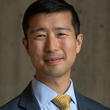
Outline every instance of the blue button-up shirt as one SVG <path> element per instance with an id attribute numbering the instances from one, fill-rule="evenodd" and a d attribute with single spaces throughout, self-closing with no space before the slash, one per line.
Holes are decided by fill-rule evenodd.
<path id="1" fill-rule="evenodd" d="M 39 81 L 34 78 L 33 78 L 32 82 L 32 86 L 34 94 L 40 106 L 41 110 L 61 110 L 53 103 L 52 102 L 52 101 L 58 94 L 53 90 L 43 83 Z M 72 80 L 70 80 L 71 82 L 69 89 L 64 93 L 68 95 L 72 98 L 70 99 L 72 99 L 70 103 L 70 110 L 78 110 L 77 107 L 77 103 L 74 91 L 74 88 Z"/>

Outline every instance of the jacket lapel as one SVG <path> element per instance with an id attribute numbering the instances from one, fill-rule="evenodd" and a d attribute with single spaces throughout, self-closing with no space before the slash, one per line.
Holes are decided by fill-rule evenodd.
<path id="1" fill-rule="evenodd" d="M 37 101 L 33 93 L 33 92 L 31 85 L 31 81 L 25 90 L 24 90 L 20 97 L 19 106 L 27 110 L 41 110 Z M 88 103 L 88 102 L 85 97 L 75 90 L 75 94 L 77 101 L 78 106 L 78 110 L 90 110 L 87 103 Z"/>
<path id="2" fill-rule="evenodd" d="M 75 94 L 77 101 L 78 106 L 78 110 L 90 110 L 88 107 L 87 103 L 88 103 L 85 97 L 75 90 Z"/>
<path id="3" fill-rule="evenodd" d="M 27 110 L 40 110 L 39 104 L 38 104 L 37 100 L 36 100 L 34 95 L 33 94 L 32 87 L 31 86 L 31 82 L 30 82 L 26 89 L 25 89 L 21 95 L 19 103 L 19 106 L 26 109 Z"/>

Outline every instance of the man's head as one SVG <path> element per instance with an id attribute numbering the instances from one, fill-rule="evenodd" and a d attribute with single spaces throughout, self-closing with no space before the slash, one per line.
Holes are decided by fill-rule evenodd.
<path id="1" fill-rule="evenodd" d="M 69 11 L 72 15 L 72 20 L 71 22 L 75 30 L 76 37 L 80 32 L 80 22 L 77 14 L 73 6 L 67 3 L 63 0 L 37 0 L 37 1 L 30 5 L 27 9 L 24 15 L 23 22 L 22 24 L 24 33 L 27 40 L 28 35 L 27 37 L 27 32 L 29 27 L 29 23 L 32 17 L 37 14 L 42 13 L 52 13 L 56 12 Z"/>
<path id="2" fill-rule="evenodd" d="M 37 74 L 36 74 L 39 79 L 43 79 L 43 80 L 50 77 L 58 77 L 65 76 L 65 75 L 69 77 L 70 75 L 71 67 L 75 60 L 76 56 L 80 51 L 81 46 L 83 37 L 83 35 L 79 33 L 79 22 L 78 17 L 76 13 L 73 8 L 62 0 L 39 0 L 39 1 L 32 4 L 27 10 L 24 16 L 23 25 L 24 32 L 25 34 L 25 38 L 23 38 L 23 43 L 26 50 L 31 59 L 32 62 L 36 70 Z"/>

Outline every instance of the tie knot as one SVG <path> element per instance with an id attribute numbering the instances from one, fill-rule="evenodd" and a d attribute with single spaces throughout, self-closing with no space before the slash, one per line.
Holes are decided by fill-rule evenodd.
<path id="1" fill-rule="evenodd" d="M 55 103 L 61 110 L 70 110 L 69 107 L 70 109 L 70 105 L 71 97 L 67 95 L 61 95 L 57 96 L 52 100 L 54 104 Z"/>

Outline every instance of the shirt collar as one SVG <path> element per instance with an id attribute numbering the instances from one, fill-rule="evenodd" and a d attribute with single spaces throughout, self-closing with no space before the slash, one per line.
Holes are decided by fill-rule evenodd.
<path id="1" fill-rule="evenodd" d="M 56 97 L 58 94 L 46 85 L 43 83 L 39 81 L 34 78 L 33 77 L 32 83 L 32 87 L 34 94 L 36 98 L 39 103 L 40 107 L 44 107 L 45 106 L 52 101 L 52 99 Z M 71 81 L 70 79 L 71 83 L 69 88 L 65 93 L 65 94 L 70 96 L 71 97 L 73 102 L 76 104 L 77 103 L 76 100 L 74 90 L 72 79 Z"/>
<path id="2" fill-rule="evenodd" d="M 77 104 L 76 98 L 75 95 L 73 82 L 70 78 L 70 81 L 71 83 L 69 88 L 65 93 L 65 94 L 70 96 L 73 102 L 73 103 Z"/>

